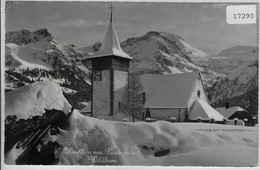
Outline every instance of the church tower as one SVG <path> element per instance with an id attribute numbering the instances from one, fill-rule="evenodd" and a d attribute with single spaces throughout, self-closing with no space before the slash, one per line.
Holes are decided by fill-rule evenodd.
<path id="1" fill-rule="evenodd" d="M 100 50 L 94 55 L 82 60 L 82 61 L 90 59 L 92 67 L 92 76 L 91 80 L 92 84 L 92 91 L 91 112 L 91 116 L 112 116 L 119 112 L 122 108 L 122 101 L 126 101 L 126 96 L 128 88 L 129 74 L 129 63 L 132 58 L 121 49 L 120 45 L 115 29 L 113 25 L 113 15 L 112 11 L 114 7 L 112 5 L 109 7 L 111 10 L 110 23 L 107 30 L 105 37 Z"/>

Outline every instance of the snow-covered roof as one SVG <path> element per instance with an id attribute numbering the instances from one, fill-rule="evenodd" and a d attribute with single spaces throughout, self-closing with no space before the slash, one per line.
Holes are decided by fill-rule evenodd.
<path id="1" fill-rule="evenodd" d="M 196 100 L 194 104 L 193 108 L 190 113 L 189 118 L 189 119 L 194 120 L 195 120 L 199 117 L 201 117 L 201 119 L 209 119 L 213 118 L 217 121 L 222 121 L 224 117 L 224 116 L 219 113 L 218 111 L 213 108 L 206 102 L 202 100 Z"/>
<path id="2" fill-rule="evenodd" d="M 146 99 L 145 106 L 143 107 L 158 108 L 186 108 L 187 105 L 192 92 L 199 74 L 198 72 L 192 72 L 188 73 L 184 73 L 164 75 L 149 74 L 140 76 L 141 82 L 143 87 L 143 91 L 146 92 Z"/>
<path id="3" fill-rule="evenodd" d="M 227 109 L 225 108 L 227 107 L 220 107 L 216 108 L 217 111 L 221 113 L 221 114 L 227 118 L 231 117 L 235 112 L 239 111 L 243 111 L 248 112 L 242 108 L 238 106 L 233 106 L 235 107 L 231 107 Z"/>
<path id="4" fill-rule="evenodd" d="M 112 23 L 111 21 L 108 28 L 104 39 L 100 50 L 95 54 L 97 55 L 90 56 L 87 58 L 95 58 L 107 56 L 113 55 L 116 56 L 128 59 L 132 59 L 132 57 L 131 57 L 127 54 L 121 49 L 120 45 L 115 29 L 113 25 L 113 21 Z"/>

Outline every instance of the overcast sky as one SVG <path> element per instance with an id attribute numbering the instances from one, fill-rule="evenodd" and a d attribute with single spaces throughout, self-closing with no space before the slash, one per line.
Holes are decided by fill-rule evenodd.
<path id="1" fill-rule="evenodd" d="M 219 4 L 185 3 L 120 3 L 112 3 L 115 7 L 113 16 L 114 25 L 120 41 L 123 42 L 128 38 L 141 36 L 145 34 L 149 31 L 154 31 L 167 32 L 179 35 L 188 43 L 197 48 L 202 50 L 208 54 L 217 54 L 224 49 L 237 45 L 242 45 L 257 46 L 257 24 L 229 25 L 226 21 L 226 4 Z M 98 41 L 102 41 L 109 22 L 110 12 L 108 7 L 111 3 L 69 2 L 21 2 L 17 3 L 6 3 L 6 32 L 26 29 L 33 31 L 42 28 L 46 28 L 55 38 L 68 44 L 74 44 L 78 47 L 88 46 Z"/>

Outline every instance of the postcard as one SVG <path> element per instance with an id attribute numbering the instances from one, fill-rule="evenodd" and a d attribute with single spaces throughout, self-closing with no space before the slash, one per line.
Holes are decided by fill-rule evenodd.
<path id="1" fill-rule="evenodd" d="M 127 167 L 240 167 L 259 167 L 258 131 L 258 120 L 259 34 L 259 1 L 218 1 L 214 2 L 168 1 L 156 2 L 140 1 L 136 2 L 126 1 L 15 1 L 7 0 L 2 3 L 2 73 L 1 111 L 2 121 L 2 169 L 23 168 L 29 169 L 37 167 L 42 168 L 56 168 Z"/>

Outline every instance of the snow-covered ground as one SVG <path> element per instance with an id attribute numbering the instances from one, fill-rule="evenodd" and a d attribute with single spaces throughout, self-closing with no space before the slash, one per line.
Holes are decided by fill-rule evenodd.
<path id="1" fill-rule="evenodd" d="M 82 116 L 76 110 L 70 118 L 71 124 L 70 129 L 62 131 L 62 134 L 54 138 L 56 140 L 65 147 L 59 154 L 60 160 L 59 164 L 85 164 L 108 165 L 154 165 L 195 166 L 257 166 L 257 128 L 253 127 L 239 127 L 227 125 L 202 124 L 196 123 L 192 124 L 188 123 L 184 123 L 174 124 L 166 122 L 146 123 L 141 122 L 135 123 L 121 123 L 96 119 Z"/>
<path id="2" fill-rule="evenodd" d="M 44 62 L 34 57 L 30 57 L 37 53 L 40 57 L 42 57 L 46 56 L 46 52 L 43 50 L 35 48 L 29 47 L 22 47 L 18 45 L 12 43 L 8 43 L 7 45 L 6 43 L 6 53 L 9 54 L 6 59 L 6 63 L 8 63 L 6 66 L 6 68 L 16 68 L 24 69 L 28 68 L 31 69 L 35 68 L 39 68 L 47 70 L 51 70 L 53 68 Z"/>
<path id="3" fill-rule="evenodd" d="M 45 111 L 44 109 L 53 109 L 62 110 L 66 113 L 70 112 L 71 106 L 68 102 L 63 96 L 61 88 L 57 83 L 49 81 L 46 81 L 42 82 L 38 82 L 25 86 L 24 86 L 13 91 L 7 92 L 5 95 L 5 117 L 9 116 L 10 115 L 16 115 L 18 119 L 27 119 L 32 117 L 33 116 L 37 115 L 41 115 L 46 112 Z"/>
<path id="4" fill-rule="evenodd" d="M 49 131 L 42 139 L 44 142 L 49 141 L 56 141 L 63 147 L 54 153 L 59 159 L 58 164 L 63 165 L 142 165 L 183 166 L 256 166 L 258 159 L 258 127 L 248 127 L 199 123 L 173 123 L 162 121 L 152 123 L 140 122 L 130 123 L 132 122 L 120 122 L 101 120 L 81 115 L 78 110 L 74 110 L 69 119 L 69 127 L 65 129 L 60 129 L 60 133 L 56 135 L 50 135 Z M 13 105 L 13 107 L 6 107 L 6 113 L 9 115 L 13 114 L 20 115 L 21 111 L 42 109 L 42 107 L 35 107 L 34 103 L 45 103 L 40 105 L 47 108 L 51 107 L 55 109 L 62 109 L 60 102 L 67 108 L 65 111 L 69 110 L 63 96 L 57 97 L 57 91 L 59 95 L 61 90 L 55 83 L 43 82 L 27 86 L 14 91 L 17 97 L 14 104 L 12 100 L 6 100 L 7 105 Z M 5 163 L 14 164 L 14 160 L 22 152 L 14 147 L 11 151 L 5 155 Z M 57 105 L 54 105 L 52 99 L 56 99 Z M 45 98 L 37 97 L 38 93 Z M 35 112 L 25 112 L 33 115 Z M 20 110 L 24 105 L 26 109 Z M 48 90 L 44 90 L 45 85 Z M 26 91 L 30 91 L 29 96 Z M 31 89 L 40 89 L 38 90 L 29 90 Z"/>

